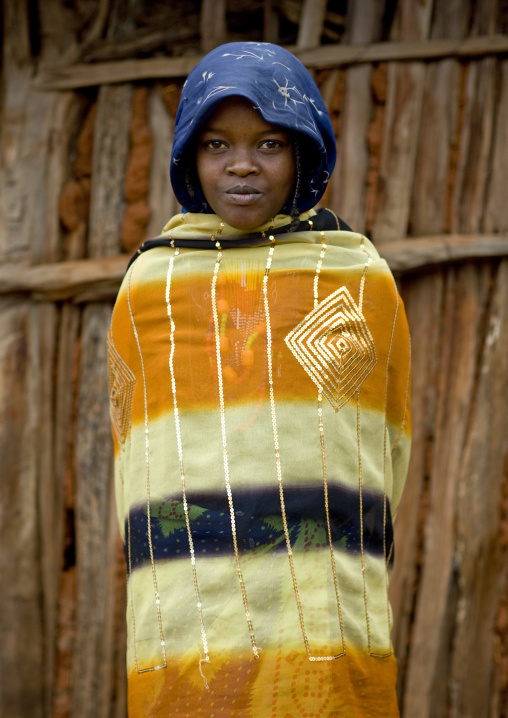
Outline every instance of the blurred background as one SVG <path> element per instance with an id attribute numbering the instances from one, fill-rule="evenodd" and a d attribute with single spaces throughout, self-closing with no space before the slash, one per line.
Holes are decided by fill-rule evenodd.
<path id="1" fill-rule="evenodd" d="M 339 161 L 323 202 L 356 230 L 368 234 L 394 271 L 406 305 L 413 341 L 413 450 L 407 487 L 396 525 L 396 558 L 391 590 L 394 619 L 393 639 L 399 662 L 399 699 L 403 718 L 504 718 L 508 717 L 508 0 L 54 0 L 4 0 L 1 7 L 0 184 L 0 715 L 6 718 L 125 718 L 124 618 L 125 566 L 117 531 L 112 485 L 112 450 L 107 403 L 106 338 L 113 301 L 130 254 L 178 211 L 168 178 L 173 122 L 184 78 L 203 53 L 228 40 L 265 40 L 289 47 L 313 73 L 331 114 L 337 138 Z"/>

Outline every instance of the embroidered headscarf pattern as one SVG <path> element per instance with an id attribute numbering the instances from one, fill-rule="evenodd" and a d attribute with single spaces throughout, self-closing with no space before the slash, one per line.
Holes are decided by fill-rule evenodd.
<path id="1" fill-rule="evenodd" d="M 225 98 L 236 96 L 248 99 L 266 122 L 278 125 L 303 140 L 307 149 L 305 155 L 306 167 L 298 201 L 299 211 L 305 211 L 313 207 L 323 195 L 336 158 L 335 138 L 330 118 L 315 82 L 302 63 L 287 50 L 269 43 L 237 42 L 218 47 L 203 58 L 190 74 L 184 86 L 175 122 L 175 131 L 170 170 L 172 184 L 176 197 L 185 209 L 191 212 L 213 212 L 198 186 L 194 196 L 190 195 L 186 180 L 186 171 L 189 164 L 185 156 L 192 152 L 197 134 L 207 119 Z M 289 205 L 281 211 L 290 212 Z"/>

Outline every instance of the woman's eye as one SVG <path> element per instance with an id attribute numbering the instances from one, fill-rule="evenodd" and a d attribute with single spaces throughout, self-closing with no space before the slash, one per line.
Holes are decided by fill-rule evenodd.
<path id="1" fill-rule="evenodd" d="M 283 144 L 279 141 L 273 140 L 266 140 L 261 144 L 261 148 L 270 150 L 277 149 Z"/>
<path id="2" fill-rule="evenodd" d="M 212 149 L 222 149 L 225 145 L 223 141 L 219 140 L 210 140 L 205 143 L 207 147 L 211 148 Z"/>

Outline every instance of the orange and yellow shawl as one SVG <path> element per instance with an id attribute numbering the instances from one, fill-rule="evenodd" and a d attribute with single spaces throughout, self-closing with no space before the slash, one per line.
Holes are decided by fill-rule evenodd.
<path id="1" fill-rule="evenodd" d="M 116 301 L 108 340 L 111 413 L 114 437 L 117 508 L 128 565 L 128 701 L 130 718 L 146 716 L 232 716 L 273 718 L 341 716 L 345 718 L 398 716 L 395 693 L 396 665 L 390 638 L 391 614 L 387 591 L 393 556 L 392 523 L 406 476 L 410 443 L 410 342 L 404 309 L 391 273 L 370 242 L 356 232 L 310 231 L 270 239 L 270 227 L 265 227 L 266 246 L 220 249 L 219 219 L 213 215 L 188 214 L 175 216 L 164 230 L 169 238 L 214 237 L 208 249 L 158 247 L 143 254 L 130 266 Z M 287 223 L 288 217 L 278 216 L 274 226 Z M 225 226 L 221 236 L 238 232 Z"/>

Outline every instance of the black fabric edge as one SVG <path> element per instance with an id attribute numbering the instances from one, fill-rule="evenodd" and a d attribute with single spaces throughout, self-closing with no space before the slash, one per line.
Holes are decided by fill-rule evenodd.
<path id="1" fill-rule="evenodd" d="M 145 241 L 131 258 L 127 267 L 127 271 L 139 255 L 150 249 L 161 247 L 201 249 L 215 249 L 218 241 L 222 249 L 263 246 L 270 243 L 269 236 L 260 236 L 258 232 L 253 234 L 244 234 L 236 236 L 218 237 L 214 240 L 198 238 L 182 239 L 170 239 L 166 236 L 160 236 Z M 296 234 L 308 231 L 353 231 L 347 224 L 330 210 L 322 208 L 309 220 L 302 221 L 294 232 L 287 232 L 287 225 L 271 230 L 268 235 L 284 235 L 284 239 L 290 239 Z"/>

